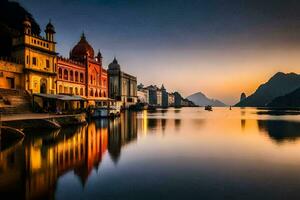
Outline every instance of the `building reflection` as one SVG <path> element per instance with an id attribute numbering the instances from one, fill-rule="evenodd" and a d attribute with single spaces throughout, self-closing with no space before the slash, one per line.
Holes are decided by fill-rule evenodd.
<path id="1" fill-rule="evenodd" d="M 135 113 L 123 113 L 119 119 L 113 120 L 105 120 L 91 121 L 88 125 L 79 127 L 72 127 L 48 133 L 35 130 L 34 133 L 28 134 L 22 144 L 2 152 L 0 152 L 0 193 L 9 195 L 12 199 L 54 199 L 54 194 L 58 178 L 68 172 L 73 171 L 81 181 L 83 188 L 92 170 L 98 170 L 101 162 L 107 151 L 115 162 L 120 158 L 122 147 L 132 141 L 137 139 L 137 126 Z M 39 134 L 39 137 L 34 136 Z"/>
<path id="2" fill-rule="evenodd" d="M 108 129 L 109 127 L 109 132 L 110 134 L 108 140 L 108 151 L 110 155 L 112 160 L 116 163 L 117 163 L 119 159 L 121 154 L 121 147 L 137 139 L 137 117 L 136 113 L 132 112 L 124 112 L 120 117 L 120 118 L 114 120 L 113 123 L 110 123 Z"/>

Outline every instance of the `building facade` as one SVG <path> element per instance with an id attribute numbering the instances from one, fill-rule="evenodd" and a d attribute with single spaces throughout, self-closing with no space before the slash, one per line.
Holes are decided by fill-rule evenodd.
<path id="1" fill-rule="evenodd" d="M 114 58 L 114 60 L 110 63 L 108 67 L 109 87 L 109 97 L 118 101 L 121 101 L 124 108 L 126 108 L 137 103 L 137 79 L 136 77 L 121 71 L 121 68 L 116 58 Z"/>
<path id="2" fill-rule="evenodd" d="M 143 84 L 139 84 L 137 87 L 137 90 L 138 102 L 142 103 L 149 104 L 149 90 L 143 87 L 145 86 Z"/>
<path id="3" fill-rule="evenodd" d="M 165 88 L 163 84 L 161 88 L 162 98 L 162 107 L 169 107 L 169 102 L 168 104 L 169 98 L 169 94 Z"/>
<path id="4" fill-rule="evenodd" d="M 73 48 L 70 53 L 70 57 L 68 59 L 60 57 L 58 57 L 57 62 L 57 93 L 62 94 L 70 94 L 82 96 L 87 98 L 91 104 L 93 100 L 102 100 L 108 98 L 108 89 L 107 72 L 102 66 L 102 56 L 99 50 L 97 56 L 94 56 L 94 50 L 87 40 L 83 33 L 79 41 Z"/>
<path id="5" fill-rule="evenodd" d="M 31 34 L 31 22 L 26 18 L 23 23 L 24 32 L 13 38 L 12 45 L 13 49 L 12 54 L 12 58 L 19 60 L 23 67 L 23 73 L 21 78 L 23 81 L 22 88 L 32 93 L 41 93 L 56 94 L 56 59 L 57 55 L 56 50 L 56 44 L 54 40 L 54 36 L 55 32 L 54 26 L 49 22 L 45 30 L 45 37 L 40 36 Z"/>
<path id="6" fill-rule="evenodd" d="M 79 62 L 73 61 L 69 59 L 66 59 L 62 57 L 58 57 L 57 62 L 57 94 L 70 94 L 79 95 L 85 97 L 86 91 L 86 80 L 85 82 L 86 74 L 86 68 L 84 64 Z"/>
<path id="7" fill-rule="evenodd" d="M 99 50 L 97 56 L 94 56 L 94 50 L 87 40 L 84 34 L 82 34 L 80 41 L 75 45 L 70 53 L 70 59 L 77 62 L 82 63 L 85 67 L 85 74 L 84 78 L 85 88 L 85 96 L 90 100 L 96 100 L 107 99 L 108 95 L 108 80 L 107 71 L 103 68 L 102 63 L 102 56 Z"/>
<path id="8" fill-rule="evenodd" d="M 174 93 L 168 93 L 168 106 L 170 107 L 174 107 L 175 102 L 175 98 Z"/>
<path id="9" fill-rule="evenodd" d="M 23 65 L 19 62 L 18 64 L 16 60 L 5 58 L 7 59 L 1 58 L 0 61 L 0 88 L 15 89 L 22 89 L 24 85 L 23 74 Z"/>

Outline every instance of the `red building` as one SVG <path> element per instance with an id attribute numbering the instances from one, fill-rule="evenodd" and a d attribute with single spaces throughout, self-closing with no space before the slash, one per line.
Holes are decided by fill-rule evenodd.
<path id="1" fill-rule="evenodd" d="M 99 50 L 96 56 L 95 56 L 93 47 L 88 43 L 84 34 L 82 34 L 80 41 L 74 46 L 70 53 L 70 59 L 58 58 L 57 63 L 57 70 L 58 74 L 57 81 L 57 93 L 73 94 L 82 96 L 87 98 L 90 100 L 96 100 L 107 99 L 108 91 L 107 72 L 102 66 L 102 56 Z"/>

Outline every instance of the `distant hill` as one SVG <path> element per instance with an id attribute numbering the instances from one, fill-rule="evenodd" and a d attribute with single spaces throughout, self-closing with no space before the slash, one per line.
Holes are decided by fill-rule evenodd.
<path id="1" fill-rule="evenodd" d="M 23 31 L 23 21 L 26 15 L 31 21 L 32 25 L 32 33 L 38 35 L 40 34 L 40 28 L 38 24 L 36 22 L 31 13 L 30 13 L 22 7 L 19 3 L 6 0 L 1 0 L 0 3 L 0 56 L 5 56 L 9 57 L 10 55 L 11 49 L 12 37 Z"/>
<path id="2" fill-rule="evenodd" d="M 281 96 L 282 96 L 295 90 L 300 87 L 300 75 L 293 73 L 288 73 L 286 74 L 281 72 L 277 72 L 267 83 L 260 85 L 256 91 L 245 99 L 241 101 L 237 104 L 234 106 L 243 107 L 262 107 L 267 106 L 267 104 L 271 102 L 274 98 Z"/>
<path id="3" fill-rule="evenodd" d="M 187 99 L 195 103 L 196 105 L 201 106 L 212 105 L 210 106 L 220 107 L 227 106 L 224 103 L 218 100 L 212 99 L 210 99 L 203 94 L 204 93 L 199 92 L 194 94 L 193 94 L 187 97 Z"/>
<path id="4" fill-rule="evenodd" d="M 286 108 L 291 107 L 300 107 L 300 88 L 299 88 L 294 91 L 283 96 L 278 97 L 272 100 L 271 103 L 268 104 L 269 107 L 282 107 Z"/>

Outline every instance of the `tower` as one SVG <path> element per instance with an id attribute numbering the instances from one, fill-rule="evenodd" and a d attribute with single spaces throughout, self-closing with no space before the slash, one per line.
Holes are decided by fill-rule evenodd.
<path id="1" fill-rule="evenodd" d="M 97 60 L 100 64 L 102 67 L 102 58 L 103 58 L 101 53 L 99 49 L 98 51 L 96 59 L 97 59 Z"/>
<path id="2" fill-rule="evenodd" d="M 54 34 L 56 33 L 55 30 L 54 26 L 51 24 L 51 20 L 49 20 L 49 23 L 47 25 L 45 30 L 46 38 L 48 41 L 54 42 Z"/>
<path id="3" fill-rule="evenodd" d="M 24 32 L 25 34 L 30 35 L 31 33 L 31 24 L 30 20 L 26 15 L 25 18 L 23 22 Z"/>

